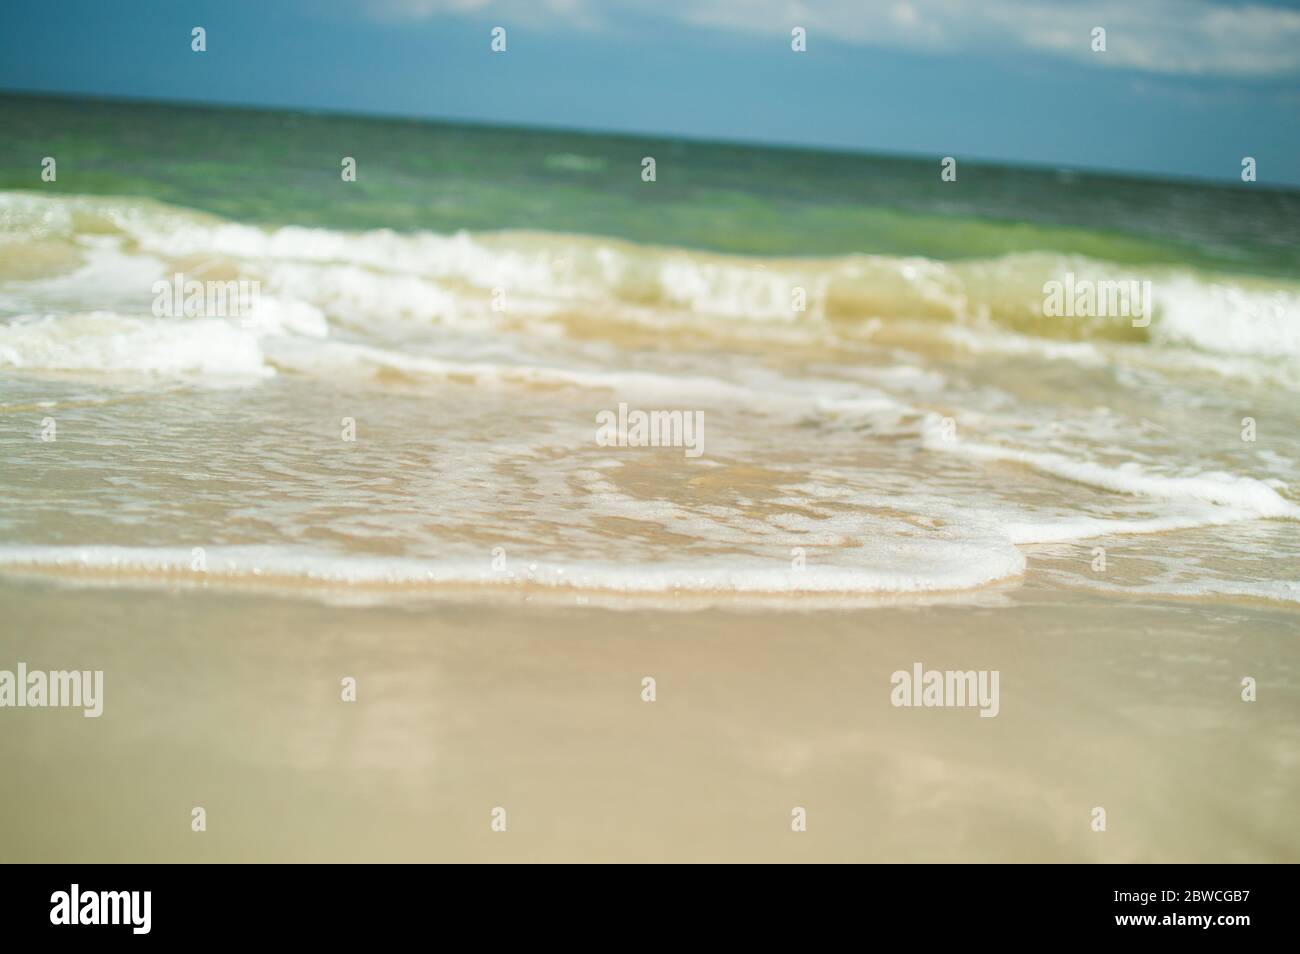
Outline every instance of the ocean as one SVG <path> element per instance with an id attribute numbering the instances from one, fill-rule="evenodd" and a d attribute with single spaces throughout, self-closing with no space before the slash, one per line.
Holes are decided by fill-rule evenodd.
<path id="1" fill-rule="evenodd" d="M 138 843 L 81 829 L 106 859 L 187 857 L 190 792 L 215 787 L 267 856 L 309 857 L 341 844 L 351 813 L 396 785 L 406 808 L 377 815 L 356 857 L 482 856 L 478 841 L 405 838 L 499 789 L 558 817 L 604 817 L 614 844 L 587 850 L 546 828 L 498 850 L 519 857 L 786 857 L 1297 860 L 1300 841 L 1263 826 L 1300 792 L 1296 750 L 1300 687 L 1300 191 L 958 162 L 954 182 L 940 177 L 940 160 L 394 119 L 0 95 L 0 121 L 0 614 L 9 619 L 2 658 L 57 670 L 63 639 L 79 647 L 75 669 L 105 669 L 103 733 L 134 760 L 164 749 L 177 777 L 140 762 L 151 812 L 180 812 L 179 835 L 133 814 Z M 917 661 L 1002 670 L 1002 711 L 927 739 L 888 704 L 889 674 Z M 814 847 L 752 840 L 741 823 L 701 830 L 685 806 L 628 827 L 629 808 L 654 813 L 654 785 L 745 819 L 788 816 L 790 765 L 821 779 L 804 790 L 875 806 Z M 115 776 L 102 747 L 25 711 L 20 749 L 52 788 L 71 782 L 55 751 L 81 751 L 123 806 L 142 791 Z M 663 716 L 690 753 L 667 769 L 636 696 L 645 668 L 675 673 L 693 708 Z M 386 687 L 389 720 L 350 721 L 334 690 L 354 668 Z M 209 762 L 223 754 L 247 784 L 293 794 L 268 816 Z M 1087 829 L 1088 811 L 1104 796 L 1131 819 L 1108 844 Z M 10 837 L 19 856 L 64 837 L 52 817 Z M 0 783 L 0 804 L 45 816 L 13 781 Z M 208 858 L 248 857 L 250 840 L 212 840 Z M 1262 788 L 1244 804 L 1224 785 L 1246 775 Z M 1239 695 L 1246 676 L 1269 688 L 1253 710 Z M 578 776 L 607 793 L 601 809 L 572 787 Z M 846 718 L 824 724 L 819 698 Z"/>

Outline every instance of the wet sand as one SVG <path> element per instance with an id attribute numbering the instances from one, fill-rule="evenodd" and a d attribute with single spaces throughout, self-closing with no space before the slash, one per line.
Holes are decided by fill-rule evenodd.
<path id="1" fill-rule="evenodd" d="M 0 666 L 104 669 L 104 715 L 94 720 L 66 708 L 3 711 L 4 773 L 0 773 L 0 853 L 6 861 L 815 861 L 1282 862 L 1300 860 L 1300 831 L 1289 821 L 1300 793 L 1300 689 L 1293 610 L 1264 603 L 1126 599 L 1051 588 L 1037 579 L 1032 565 L 1024 584 L 939 604 L 831 611 L 610 609 L 495 599 L 348 605 L 277 593 L 68 585 L 40 579 L 0 580 Z M 1001 672 L 1000 713 L 985 719 L 974 709 L 895 708 L 890 702 L 890 674 L 916 662 L 930 668 L 995 669 Z M 1241 702 L 1240 679 L 1258 678 L 1258 702 Z M 357 679 L 357 702 L 341 701 L 341 679 Z M 1091 831 L 1092 810 L 1106 808 L 1107 831 Z M 807 831 L 790 830 L 795 806 L 807 811 Z M 190 830 L 195 806 L 206 810 L 207 831 Z M 641 701 L 645 676 L 656 679 L 656 702 Z M 491 830 L 496 807 L 506 808 L 506 832 Z"/>

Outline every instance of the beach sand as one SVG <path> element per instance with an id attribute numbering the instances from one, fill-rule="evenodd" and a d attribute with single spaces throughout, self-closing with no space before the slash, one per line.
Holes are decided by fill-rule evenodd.
<path id="1" fill-rule="evenodd" d="M 971 601 L 819 612 L 606 609 L 533 604 L 525 598 L 349 605 L 275 593 L 75 587 L 34 579 L 0 581 L 0 658 L 58 669 L 66 658 L 105 672 L 105 714 L 89 720 L 75 710 L 8 710 L 0 804 L 6 861 L 814 861 L 1279 862 L 1300 860 L 1300 830 L 1283 824 L 1300 794 L 1300 688 L 1294 663 L 1294 616 L 1264 604 L 1121 600 L 1037 586 L 1032 572 L 1023 587 Z M 920 661 L 927 667 L 1001 670 L 1000 712 L 892 707 L 889 676 Z M 1239 680 L 1260 673 L 1258 702 L 1241 701 Z M 341 680 L 357 679 L 357 701 L 341 701 Z M 205 808 L 207 831 L 191 831 L 192 808 Z M 795 807 L 806 809 L 807 831 L 790 830 Z M 641 701 L 645 676 L 656 679 L 656 701 Z M 506 832 L 490 828 L 496 807 L 506 808 Z M 1107 831 L 1092 831 L 1092 812 L 1105 808 Z"/>

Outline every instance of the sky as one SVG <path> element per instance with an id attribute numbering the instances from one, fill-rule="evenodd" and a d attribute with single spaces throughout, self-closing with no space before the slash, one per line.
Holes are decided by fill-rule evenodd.
<path id="1" fill-rule="evenodd" d="M 1300 186 L 1300 5 L 1226 0 L 611 0 L 6 0 L 0 15 L 0 89 L 296 108 L 730 140 L 1239 181 L 1243 156 L 1256 158 L 1260 184 Z M 206 53 L 191 50 L 191 30 L 206 30 Z M 491 51 L 493 27 L 505 28 L 506 51 Z M 806 52 L 791 50 L 793 28 L 806 30 Z M 1105 51 L 1093 50 L 1095 27 L 1105 29 Z"/>

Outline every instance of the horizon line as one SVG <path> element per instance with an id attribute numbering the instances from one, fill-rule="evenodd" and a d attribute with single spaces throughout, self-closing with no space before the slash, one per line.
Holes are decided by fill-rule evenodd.
<path id="1" fill-rule="evenodd" d="M 177 108 L 194 107 L 209 109 L 267 113 L 305 114 L 379 122 L 398 122 L 557 134 L 573 134 L 623 139 L 654 140 L 832 155 L 870 159 L 919 162 L 942 160 L 939 154 L 904 151 L 891 152 L 809 143 L 716 138 L 687 134 L 548 125 L 537 123 L 458 118 L 411 113 L 363 112 L 327 107 L 276 105 L 62 91 L 18 89 L 2 87 L 0 96 L 115 103 L 129 105 Z M 1251 191 L 1300 192 L 1300 183 L 1243 183 L 1227 177 L 1220 179 L 1188 174 L 1158 173 L 1090 166 L 1068 166 L 1033 161 L 973 156 L 958 161 L 978 166 L 1000 167 L 1044 173 L 1063 173 L 1143 182 L 1185 184 L 1226 189 L 1241 189 L 1250 184 Z"/>

